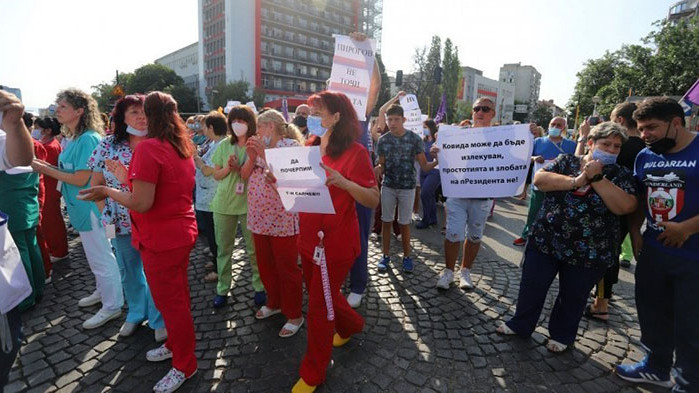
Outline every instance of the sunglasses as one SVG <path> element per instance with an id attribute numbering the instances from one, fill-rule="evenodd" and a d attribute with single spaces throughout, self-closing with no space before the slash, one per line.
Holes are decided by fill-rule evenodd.
<path id="1" fill-rule="evenodd" d="M 477 112 L 482 111 L 483 113 L 487 113 L 491 111 L 491 108 L 486 106 L 477 106 L 473 108 L 473 112 Z"/>

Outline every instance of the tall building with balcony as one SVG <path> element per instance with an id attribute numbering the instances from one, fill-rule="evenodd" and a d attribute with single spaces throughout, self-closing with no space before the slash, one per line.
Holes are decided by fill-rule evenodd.
<path id="1" fill-rule="evenodd" d="M 163 65 L 173 70 L 178 76 L 182 77 L 186 86 L 197 91 L 199 86 L 199 67 L 198 44 L 197 42 L 194 43 L 155 60 L 155 63 Z"/>
<path id="2" fill-rule="evenodd" d="M 682 0 L 673 4 L 669 9 L 667 20 L 671 23 L 676 24 L 678 21 L 692 18 L 699 15 L 699 0 Z"/>
<path id="3" fill-rule="evenodd" d="M 515 87 L 514 100 L 517 104 L 528 104 L 529 114 L 534 109 L 539 98 L 541 79 L 541 74 L 532 65 L 521 65 L 521 63 L 505 64 L 500 68 L 499 79 L 502 82 L 514 84 Z"/>
<path id="4" fill-rule="evenodd" d="M 331 71 L 334 43 L 333 34 L 348 34 L 354 31 L 364 31 L 373 38 L 380 40 L 381 0 L 327 0 L 323 2 L 307 0 L 199 0 L 199 41 L 200 93 L 208 97 L 216 86 L 241 79 L 249 82 L 251 86 L 263 89 L 270 100 L 287 97 L 291 107 L 298 105 L 311 94 L 323 89 Z"/>

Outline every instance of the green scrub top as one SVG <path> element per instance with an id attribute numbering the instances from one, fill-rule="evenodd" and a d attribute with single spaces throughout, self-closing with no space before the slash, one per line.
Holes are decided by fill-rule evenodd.
<path id="1" fill-rule="evenodd" d="M 0 210 L 8 215 L 8 228 L 10 232 L 14 232 L 27 230 L 37 226 L 39 222 L 39 204 L 38 199 L 39 177 L 39 173 L 26 173 L 11 175 L 3 171 L 0 174 L 0 183 L 2 190 L 0 193 Z"/>

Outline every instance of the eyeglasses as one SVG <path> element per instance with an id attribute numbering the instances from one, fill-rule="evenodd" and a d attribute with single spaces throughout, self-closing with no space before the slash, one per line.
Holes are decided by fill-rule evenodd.
<path id="1" fill-rule="evenodd" d="M 484 113 L 488 113 L 490 112 L 492 108 L 485 106 L 477 106 L 473 108 L 473 112 L 477 112 L 481 111 Z"/>

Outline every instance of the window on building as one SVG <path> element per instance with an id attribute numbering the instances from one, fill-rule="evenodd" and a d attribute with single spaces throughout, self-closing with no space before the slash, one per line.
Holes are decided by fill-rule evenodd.
<path id="1" fill-rule="evenodd" d="M 300 75 L 307 75 L 308 71 L 308 67 L 305 65 L 299 65 L 298 72 L 299 70 Z"/>
<path id="2" fill-rule="evenodd" d="M 268 66 L 268 60 L 264 58 L 262 59 L 261 60 L 261 69 L 262 71 L 266 71 Z"/>
<path id="3" fill-rule="evenodd" d="M 279 78 L 274 78 L 273 85 L 274 88 L 277 89 L 281 89 L 282 87 L 282 80 Z"/>
<path id="4" fill-rule="evenodd" d="M 285 69 L 287 73 L 294 73 L 294 64 L 292 63 L 286 63 L 285 65 Z"/>
<path id="5" fill-rule="evenodd" d="M 273 70 L 277 72 L 281 71 L 282 67 L 282 62 L 277 60 L 274 60 L 272 64 L 273 68 Z"/>
<path id="6" fill-rule="evenodd" d="M 298 20 L 298 25 L 303 28 L 306 28 L 308 25 L 308 23 L 306 19 L 302 17 L 299 17 Z"/>
<path id="7" fill-rule="evenodd" d="M 285 15 L 284 19 L 286 24 L 292 25 L 293 23 L 293 17 L 290 15 Z"/>
<path id="8" fill-rule="evenodd" d="M 291 58 L 293 57 L 293 53 L 294 51 L 292 47 L 288 47 L 288 46 L 284 48 L 285 50 L 284 49 L 285 56 Z"/>
<path id="9" fill-rule="evenodd" d="M 303 34 L 297 34 L 297 41 L 302 44 L 307 44 L 307 36 Z"/>
<path id="10" fill-rule="evenodd" d="M 321 55 L 322 63 L 325 64 L 330 64 L 330 58 L 327 54 L 323 54 Z"/>
<path id="11" fill-rule="evenodd" d="M 305 92 L 307 89 L 307 82 L 303 81 L 302 81 L 298 84 L 300 92 Z"/>
<path id="12" fill-rule="evenodd" d="M 310 40 L 310 45 L 316 47 L 320 46 L 319 45 L 319 40 L 315 37 L 311 37 Z"/>
<path id="13" fill-rule="evenodd" d="M 315 52 L 310 52 L 310 60 L 314 62 L 318 62 L 318 54 Z"/>
<path id="14" fill-rule="evenodd" d="M 303 49 L 297 49 L 296 53 L 298 58 L 303 59 L 303 60 L 307 59 L 307 51 Z"/>
<path id="15" fill-rule="evenodd" d="M 314 77 L 317 77 L 318 75 L 318 68 L 316 67 L 310 67 L 310 75 Z"/>
<path id="16" fill-rule="evenodd" d="M 294 89 L 294 81 L 289 79 L 288 79 L 284 81 L 284 89 L 288 91 L 293 91 Z"/>
<path id="17" fill-rule="evenodd" d="M 317 84 L 315 82 L 311 82 L 310 85 L 310 91 L 313 93 L 317 92 Z"/>

